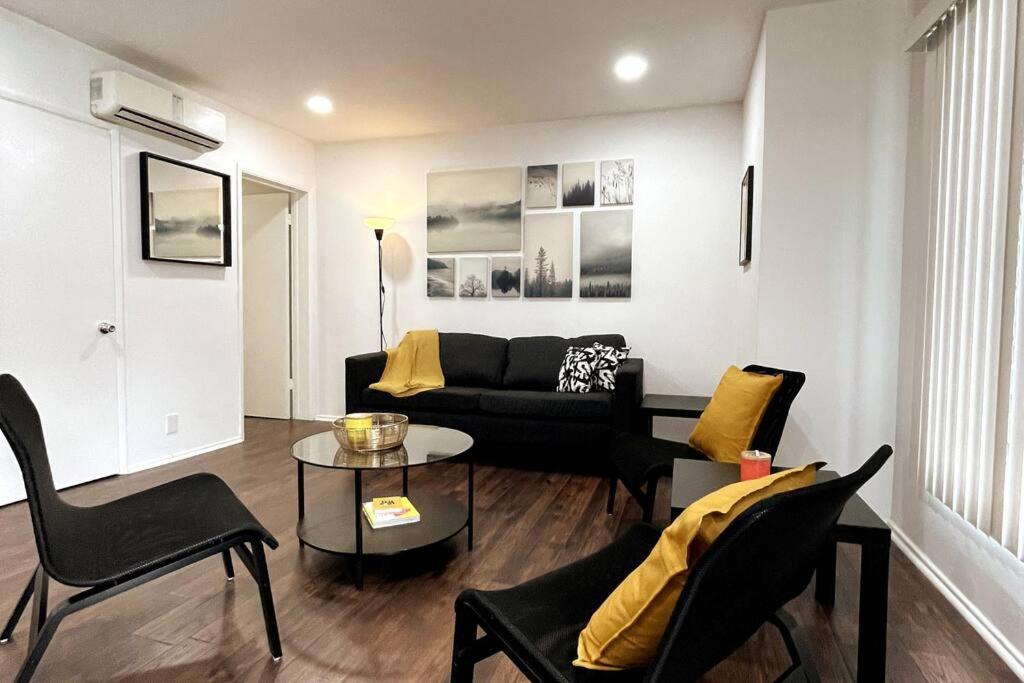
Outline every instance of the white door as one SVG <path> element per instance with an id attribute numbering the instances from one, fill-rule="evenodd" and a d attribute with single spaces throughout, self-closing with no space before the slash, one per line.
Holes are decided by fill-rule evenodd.
<path id="1" fill-rule="evenodd" d="M 0 98 L 0 373 L 11 373 L 22 382 L 40 412 L 55 483 L 60 488 L 118 473 L 120 461 L 118 363 L 121 331 L 101 335 L 98 326 L 105 321 L 116 325 L 115 253 L 111 133 L 107 130 Z M 5 439 L 0 438 L 0 505 L 25 498 L 21 474 Z"/>
<path id="2" fill-rule="evenodd" d="M 244 197 L 242 257 L 243 261 L 243 295 L 245 416 L 287 419 L 291 418 L 290 316 L 289 195 L 285 193 L 248 195 Z"/>

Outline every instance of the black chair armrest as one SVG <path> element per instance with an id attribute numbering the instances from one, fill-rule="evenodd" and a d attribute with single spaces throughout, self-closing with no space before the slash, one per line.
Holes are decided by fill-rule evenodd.
<path id="1" fill-rule="evenodd" d="M 346 413 L 357 412 L 361 411 L 362 391 L 371 384 L 380 380 L 385 368 L 387 357 L 387 352 L 374 352 L 348 357 L 345 362 L 346 378 Z"/>
<path id="2" fill-rule="evenodd" d="M 644 427 L 639 408 L 644 396 L 644 385 L 643 381 L 644 369 L 643 358 L 629 358 L 620 365 L 616 374 L 616 387 L 613 398 L 613 425 L 617 431 L 626 432 L 642 432 Z"/>

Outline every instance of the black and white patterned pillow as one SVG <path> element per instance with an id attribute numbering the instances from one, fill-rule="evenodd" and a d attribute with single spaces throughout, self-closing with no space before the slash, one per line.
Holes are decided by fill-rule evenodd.
<path id="1" fill-rule="evenodd" d="M 591 389 L 598 391 L 615 392 L 617 368 L 627 359 L 631 347 L 623 347 L 619 348 L 608 346 L 595 342 L 591 348 L 595 351 L 594 369 L 591 378 Z"/>
<path id="2" fill-rule="evenodd" d="M 591 384 L 597 352 L 593 347 L 569 347 L 566 351 L 559 372 L 557 391 L 569 393 L 589 393 L 591 389 Z"/>

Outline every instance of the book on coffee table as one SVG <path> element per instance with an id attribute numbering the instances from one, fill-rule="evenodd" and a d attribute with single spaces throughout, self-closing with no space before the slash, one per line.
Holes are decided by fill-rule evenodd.
<path id="1" fill-rule="evenodd" d="M 419 513 L 406 496 L 396 497 L 376 498 L 363 504 L 363 512 L 372 528 L 376 529 L 413 523 L 420 521 Z"/>

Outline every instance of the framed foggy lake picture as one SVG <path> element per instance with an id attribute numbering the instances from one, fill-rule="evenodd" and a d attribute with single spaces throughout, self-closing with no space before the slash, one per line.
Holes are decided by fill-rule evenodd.
<path id="1" fill-rule="evenodd" d="M 491 297 L 496 298 L 519 298 L 521 294 L 521 281 L 522 259 L 519 255 L 509 257 L 492 257 L 490 263 L 490 281 Z"/>
<path id="2" fill-rule="evenodd" d="M 524 293 L 527 298 L 571 298 L 573 294 L 573 283 L 572 274 L 574 245 L 573 234 L 573 214 L 568 212 L 528 214 L 525 219 L 523 275 Z"/>
<path id="3" fill-rule="evenodd" d="M 519 251 L 522 246 L 522 168 L 506 168 L 464 171 L 434 172 L 427 174 L 427 253 L 505 251 Z"/>
<path id="4" fill-rule="evenodd" d="M 580 298 L 627 298 L 631 297 L 632 210 L 585 211 L 581 215 L 580 238 Z"/>
<path id="5" fill-rule="evenodd" d="M 445 258 L 437 258 L 427 257 L 427 297 L 432 298 L 451 298 L 455 296 L 455 259 L 451 257 Z"/>
<path id="6" fill-rule="evenodd" d="M 231 253 L 230 176 L 214 171 L 142 151 L 140 159 L 142 243 L 143 259 L 221 266 L 231 266 Z"/>

